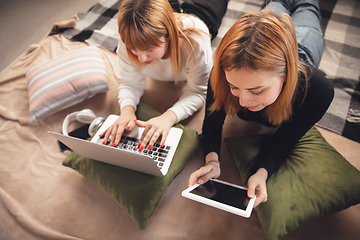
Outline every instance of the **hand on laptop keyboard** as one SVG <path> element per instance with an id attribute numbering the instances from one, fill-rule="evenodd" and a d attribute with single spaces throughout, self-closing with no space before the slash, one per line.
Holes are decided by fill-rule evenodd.
<path id="1" fill-rule="evenodd" d="M 136 116 L 134 107 L 130 106 L 125 106 L 121 111 L 121 115 L 118 117 L 116 121 L 103 132 L 98 136 L 103 137 L 104 137 L 105 142 L 110 141 L 110 146 L 117 145 L 120 141 L 121 137 L 126 129 L 128 131 L 132 130 L 135 125 Z"/>
<path id="2" fill-rule="evenodd" d="M 153 147 L 148 148 L 148 145 L 145 150 L 141 151 L 138 147 L 139 143 L 139 139 L 138 139 L 131 137 L 122 136 L 120 141 L 118 145 L 114 146 L 115 147 L 123 150 L 126 151 L 135 153 L 145 155 L 153 159 L 157 164 L 160 169 L 163 165 L 168 153 L 169 153 L 170 147 L 165 145 L 161 146 L 159 142 L 156 142 Z M 99 144 L 103 144 L 104 138 L 98 138 L 100 139 L 96 142 Z M 109 146 L 110 142 L 111 141 L 106 141 L 105 145 Z"/>
<path id="3" fill-rule="evenodd" d="M 145 129 L 140 139 L 140 144 L 139 146 L 140 150 L 151 148 L 157 142 L 155 141 L 160 141 L 160 146 L 163 146 L 167 137 L 168 133 L 171 128 L 177 121 L 177 117 L 173 111 L 169 110 L 157 117 L 155 117 L 145 122 L 140 121 L 136 120 L 135 122 L 136 126 L 140 127 L 144 127 Z"/>

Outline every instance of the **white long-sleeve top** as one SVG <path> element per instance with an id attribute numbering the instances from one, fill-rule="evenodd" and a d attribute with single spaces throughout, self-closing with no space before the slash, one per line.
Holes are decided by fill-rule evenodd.
<path id="1" fill-rule="evenodd" d="M 200 35 L 193 33 L 189 35 L 193 48 L 189 48 L 184 39 L 180 38 L 180 51 L 182 63 L 182 71 L 178 77 L 178 81 L 186 81 L 186 85 L 183 89 L 183 93 L 179 99 L 169 110 L 173 111 L 177 117 L 178 122 L 188 117 L 201 108 L 205 101 L 208 81 L 211 70 L 213 66 L 211 43 L 207 26 L 198 18 L 191 16 L 182 18 L 184 28 L 193 27 L 200 29 L 205 32 Z M 146 77 L 161 81 L 174 81 L 174 76 L 171 65 L 170 58 L 162 59 L 153 65 L 148 65 L 139 72 L 136 67 L 131 64 L 126 49 L 125 45 L 120 38 L 117 52 L 119 60 L 120 71 L 119 78 L 118 98 L 120 109 L 128 105 L 132 105 L 135 109 L 138 104 L 146 86 Z"/>

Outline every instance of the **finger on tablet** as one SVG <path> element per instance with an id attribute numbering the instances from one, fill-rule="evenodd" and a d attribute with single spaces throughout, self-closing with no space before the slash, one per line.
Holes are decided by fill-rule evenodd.
<path id="1" fill-rule="evenodd" d="M 189 181 L 189 186 L 191 186 L 195 184 L 196 183 L 200 184 L 204 184 L 206 182 L 210 179 L 214 177 L 215 177 L 215 175 L 211 173 L 212 168 L 209 166 L 207 165 L 202 167 L 191 175 Z"/>
<path id="2" fill-rule="evenodd" d="M 191 175 L 189 179 L 188 184 L 189 187 L 195 185 L 193 184 L 197 183 L 198 179 L 204 175 L 206 173 L 202 173 L 204 172 L 203 167 L 193 173 Z"/>
<path id="3" fill-rule="evenodd" d="M 248 196 L 250 199 L 254 198 L 255 194 L 255 189 L 250 186 L 249 185 L 248 193 L 247 191 Z"/>

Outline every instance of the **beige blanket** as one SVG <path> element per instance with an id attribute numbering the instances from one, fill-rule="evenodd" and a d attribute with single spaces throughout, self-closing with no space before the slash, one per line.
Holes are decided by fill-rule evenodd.
<path id="1" fill-rule="evenodd" d="M 127 214 L 103 191 L 96 185 L 75 171 L 60 164 L 69 152 L 62 153 L 55 138 L 48 134 L 48 130 L 60 132 L 63 119 L 69 113 L 89 107 L 99 116 L 105 117 L 109 114 L 118 112 L 116 75 L 118 71 L 116 53 L 101 49 L 101 52 L 106 62 L 110 91 L 99 95 L 74 107 L 64 110 L 33 125 L 29 125 L 28 100 L 28 93 L 25 73 L 29 68 L 47 60 L 88 45 L 84 43 L 70 41 L 59 35 L 47 37 L 37 45 L 30 46 L 28 50 L 1 73 L 0 78 L 0 231 L 0 239 L 154 239 L 158 240 L 181 239 L 265 239 L 264 233 L 255 212 L 247 219 L 203 205 L 181 197 L 180 192 L 186 188 L 189 175 L 203 164 L 203 157 L 201 151 L 196 155 L 179 175 L 173 181 L 164 194 L 151 217 L 145 230 L 139 230 Z M 300 229 L 284 239 L 360 239 L 360 204 L 333 215 L 318 220 Z M 149 79 L 142 101 L 162 112 L 174 103 L 182 92 L 182 85 L 160 82 Z M 360 145 L 329 132 L 322 131 L 331 143 L 354 165 L 360 170 Z M 236 183 L 241 183 L 236 169 L 223 143 L 222 150 L 222 174 L 220 179 Z M 182 123 L 200 132 L 205 109 L 201 110 Z M 227 118 L 223 136 L 232 136 L 234 128 L 240 128 L 239 119 Z M 243 124 L 241 128 L 246 129 L 245 134 L 268 131 L 257 124 Z M 70 130 L 80 126 L 77 124 L 71 124 Z"/>

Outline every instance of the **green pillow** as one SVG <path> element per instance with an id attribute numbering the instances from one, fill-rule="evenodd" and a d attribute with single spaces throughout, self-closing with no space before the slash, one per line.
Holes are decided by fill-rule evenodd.
<path id="1" fill-rule="evenodd" d="M 172 163 L 165 177 L 158 177 L 104 163 L 89 159 L 81 156 L 74 151 L 63 161 L 63 165 L 74 169 L 95 183 L 101 188 L 126 211 L 127 211 L 137 226 L 141 229 L 145 228 L 149 219 L 161 197 L 168 186 L 175 177 L 186 165 L 190 157 L 200 149 L 200 142 L 197 132 L 180 124 L 174 126 L 183 129 L 183 134 L 179 144 Z M 140 103 L 138 106 L 137 115 L 138 119 L 145 121 L 161 114 L 145 104 Z"/>
<path id="2" fill-rule="evenodd" d="M 255 209 L 266 235 L 266 239 L 279 239 L 313 220 L 339 211 L 360 203 L 360 172 L 344 158 L 329 144 L 325 140 L 317 129 L 314 127 L 308 131 L 296 145 L 284 163 L 280 166 L 279 170 L 270 177 L 267 182 L 268 201 L 261 204 Z M 257 156 L 264 142 L 271 138 L 271 134 L 264 134 L 246 137 L 232 138 L 226 138 L 225 142 L 237 167 L 244 185 L 245 186 L 250 175 L 250 170 L 257 160 Z"/>

